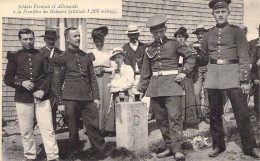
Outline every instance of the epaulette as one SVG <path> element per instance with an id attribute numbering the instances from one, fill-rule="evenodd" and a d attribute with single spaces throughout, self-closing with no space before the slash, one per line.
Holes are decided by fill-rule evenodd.
<path id="1" fill-rule="evenodd" d="M 230 24 L 230 26 L 236 28 L 240 28 L 240 27 L 236 25 Z"/>
<path id="2" fill-rule="evenodd" d="M 60 53 L 62 54 L 56 56 L 52 58 L 52 63 L 55 65 L 62 65 L 66 64 L 66 59 L 65 54 L 66 56 L 65 52 Z"/>
<path id="3" fill-rule="evenodd" d="M 15 58 L 15 54 L 19 52 L 21 50 L 19 50 L 14 52 L 8 51 L 7 53 L 7 57 L 5 57 L 9 60 L 14 60 Z"/>
<path id="4" fill-rule="evenodd" d="M 87 54 L 89 58 L 92 62 L 95 61 L 95 54 L 94 56 L 93 52 L 91 52 L 87 53 Z"/>

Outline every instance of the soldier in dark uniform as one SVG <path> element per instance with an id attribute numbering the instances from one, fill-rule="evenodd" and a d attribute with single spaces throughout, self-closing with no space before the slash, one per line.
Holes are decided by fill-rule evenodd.
<path id="1" fill-rule="evenodd" d="M 79 138 L 78 129 L 78 120 L 81 116 L 93 150 L 97 152 L 95 153 L 102 156 L 105 149 L 104 145 L 105 141 L 98 127 L 99 123 L 97 104 L 99 103 L 100 96 L 99 95 L 99 90 L 92 62 L 88 54 L 79 49 L 80 41 L 80 34 L 78 29 L 72 27 L 65 30 L 66 43 L 68 43 L 68 47 L 63 55 L 53 59 L 54 69 L 54 73 L 53 80 L 54 78 L 55 95 L 59 104 L 58 109 L 64 112 L 64 104 L 65 106 L 65 111 L 68 118 L 69 132 L 69 139 L 71 154 L 71 158 L 78 157 L 82 150 Z M 55 68 L 56 65 L 60 66 L 60 68 Z M 60 70 L 61 67 L 64 70 Z M 64 86 L 62 90 L 63 83 Z"/>
<path id="2" fill-rule="evenodd" d="M 36 160 L 37 154 L 36 144 L 34 139 L 33 130 L 33 121 L 34 115 L 39 125 L 45 150 L 47 156 L 47 160 L 59 161 L 59 152 L 53 129 L 51 112 L 51 108 L 49 98 L 50 89 L 52 80 L 52 71 L 49 65 L 48 60 L 43 57 L 38 50 L 34 49 L 34 41 L 35 39 L 33 30 L 27 29 L 21 29 L 18 34 L 19 39 L 22 45 L 22 49 L 16 52 L 8 52 L 7 55 L 8 62 L 4 79 L 5 85 L 15 88 L 15 94 L 14 98 L 16 105 L 17 114 L 22 138 L 23 142 L 24 154 L 27 160 Z"/>
<path id="3" fill-rule="evenodd" d="M 166 28 L 165 23 L 167 22 L 167 18 L 162 15 L 157 15 L 149 18 L 146 24 L 149 28 L 155 40 L 149 44 L 145 51 L 141 74 L 139 89 L 140 91 L 145 92 L 146 90 L 146 96 L 151 97 L 151 107 L 154 113 L 156 121 L 165 141 L 165 151 L 156 155 L 159 157 L 163 157 L 174 153 L 177 160 L 185 159 L 181 147 L 183 142 L 182 109 L 181 101 L 184 93 L 182 82 L 188 73 L 192 72 L 195 65 L 195 61 L 191 49 L 184 44 L 174 39 L 173 40 L 169 39 L 165 36 Z M 182 70 L 178 71 L 178 63 L 180 56 L 185 56 L 186 61 Z"/>
<path id="4" fill-rule="evenodd" d="M 260 38 L 259 38 L 256 39 L 252 40 L 251 40 L 249 44 L 251 53 L 252 66 L 251 73 L 251 78 L 253 85 L 252 89 L 254 96 L 254 109 L 256 114 L 257 128 L 257 142 L 260 142 Z M 260 37 L 260 24 L 258 29 L 259 35 L 259 37 Z"/>
<path id="5" fill-rule="evenodd" d="M 58 56 L 62 54 L 62 51 L 56 47 L 55 48 L 55 43 L 59 37 L 56 33 L 56 31 L 54 30 L 46 30 L 45 33 L 46 34 L 41 36 L 44 37 L 44 40 L 46 44 L 47 45 L 39 49 L 40 53 L 42 53 L 45 58 L 47 58 L 47 60 L 49 60 L 51 66 L 53 69 L 51 62 L 52 64 L 52 58 Z M 56 113 L 58 109 L 57 107 L 58 105 L 56 101 L 55 97 L 53 93 L 53 85 L 52 87 L 50 97 L 50 101 L 52 109 L 52 118 L 54 130 L 56 130 L 57 126 L 56 117 Z"/>
<path id="6" fill-rule="evenodd" d="M 224 137 L 224 132 L 222 116 L 223 112 L 223 92 L 225 90 L 231 102 L 241 139 L 244 154 L 256 157 L 260 157 L 259 149 L 256 148 L 256 142 L 250 120 L 247 102 L 245 94 L 249 92 L 249 74 L 250 70 L 249 55 L 247 47 L 247 42 L 244 32 L 238 27 L 228 23 L 228 17 L 230 13 L 229 8 L 230 0 L 213 0 L 209 2 L 209 7 L 213 9 L 212 13 L 217 23 L 210 31 L 204 34 L 201 44 L 201 50 L 204 56 L 205 64 L 201 63 L 205 66 L 208 62 L 207 69 L 208 69 L 205 81 L 205 87 L 208 91 L 210 110 L 210 130 L 213 140 L 213 150 L 209 153 L 209 157 L 216 157 L 226 149 Z"/>

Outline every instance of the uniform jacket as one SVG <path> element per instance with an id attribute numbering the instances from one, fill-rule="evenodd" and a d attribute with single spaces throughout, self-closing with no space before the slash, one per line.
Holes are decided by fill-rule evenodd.
<path id="1" fill-rule="evenodd" d="M 217 25 L 208 32 L 204 34 L 203 39 L 201 44 L 202 46 L 202 50 L 207 59 L 203 59 L 208 63 L 207 68 L 208 70 L 206 74 L 205 84 L 205 88 L 218 89 L 224 89 L 240 87 L 240 83 L 245 82 L 246 84 L 249 80 L 249 72 L 250 66 L 248 44 L 247 40 L 244 33 L 239 27 L 226 23 L 222 25 Z M 238 64 L 229 64 L 223 65 L 211 64 L 207 62 L 211 59 L 238 60 Z"/>
<path id="2" fill-rule="evenodd" d="M 124 51 L 126 51 L 126 56 L 125 61 L 124 61 L 126 65 L 130 65 L 133 69 L 135 72 L 136 70 L 136 63 L 138 67 L 139 72 L 140 70 L 141 72 L 143 58 L 145 51 L 145 44 L 141 43 L 143 42 L 138 41 L 138 43 L 139 43 L 137 48 L 135 52 L 130 45 L 130 43 L 125 44 L 122 48 L 123 48 Z"/>
<path id="3" fill-rule="evenodd" d="M 51 57 L 50 56 L 51 52 L 46 46 L 41 48 L 40 47 L 39 51 L 43 56 L 45 58 L 49 61 L 52 71 L 53 71 L 52 59 L 53 58 L 61 55 L 63 51 L 62 51 L 55 47 L 53 50 L 54 50 L 54 52 L 52 58 Z M 50 100 L 51 104 L 53 107 L 56 103 L 57 105 L 56 101 L 53 90 L 54 90 L 53 87 L 53 80 L 52 82 L 51 90 L 50 97 L 51 95 Z"/>
<path id="4" fill-rule="evenodd" d="M 148 45 L 145 52 L 144 57 L 141 74 L 140 82 L 139 86 L 142 90 L 146 91 L 146 95 L 149 97 L 168 96 L 172 96 L 183 95 L 183 88 L 181 84 L 175 82 L 175 79 L 178 74 L 170 75 L 152 76 L 153 72 L 164 71 L 174 70 L 178 70 L 179 57 L 182 56 L 186 59 L 186 61 L 181 71 L 179 71 L 188 74 L 193 71 L 195 64 L 195 59 L 192 54 L 192 50 L 184 44 L 174 39 L 172 40 L 166 37 L 162 39 L 163 43 L 157 42 L 156 41 Z"/>
<path id="5" fill-rule="evenodd" d="M 8 52 L 7 55 L 8 62 L 4 79 L 5 84 L 8 86 L 15 88 L 15 95 L 14 100 L 18 102 L 28 103 L 32 103 L 34 102 L 34 98 L 33 93 L 34 92 L 38 90 L 43 90 L 45 94 L 44 93 L 44 97 L 40 100 L 45 100 L 49 98 L 49 90 L 51 85 L 52 77 L 52 71 L 47 59 L 46 59 L 40 54 L 38 50 L 34 49 L 28 50 L 24 49 L 13 52 Z M 22 82 L 28 80 L 30 80 L 34 83 L 35 87 L 31 90 L 30 91 L 25 88 L 22 86 Z"/>
<path id="6" fill-rule="evenodd" d="M 58 104 L 62 104 L 62 99 L 74 100 L 83 101 L 91 101 L 95 99 L 100 99 L 98 86 L 96 78 L 94 71 L 92 62 L 87 54 L 81 50 L 73 50 L 68 48 L 65 53 L 59 56 L 53 58 L 54 72 L 53 80 L 54 82 L 54 93 L 58 101 Z"/>

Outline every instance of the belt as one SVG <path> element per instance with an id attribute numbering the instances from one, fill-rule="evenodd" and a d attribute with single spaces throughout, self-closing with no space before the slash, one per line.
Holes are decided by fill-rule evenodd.
<path id="1" fill-rule="evenodd" d="M 178 70 L 170 70 L 168 71 L 163 71 L 153 72 L 153 76 L 158 76 L 165 75 L 169 75 L 178 74 Z"/>
<path id="2" fill-rule="evenodd" d="M 225 65 L 234 64 L 238 64 L 238 59 L 210 59 L 210 64 Z"/>

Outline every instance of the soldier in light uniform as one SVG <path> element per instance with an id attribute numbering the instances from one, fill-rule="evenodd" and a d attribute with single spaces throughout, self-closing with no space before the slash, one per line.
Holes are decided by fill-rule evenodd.
<path id="1" fill-rule="evenodd" d="M 245 154 L 256 157 L 260 157 L 259 149 L 256 148 L 256 142 L 250 120 L 247 102 L 245 94 L 249 92 L 249 75 L 250 69 L 249 64 L 250 64 L 246 38 L 244 33 L 239 27 L 228 23 L 228 17 L 230 13 L 229 8 L 230 0 L 211 0 L 209 3 L 209 7 L 213 9 L 212 15 L 214 16 L 217 24 L 208 32 L 204 34 L 201 44 L 202 46 L 201 50 L 204 56 L 205 66 L 208 62 L 207 69 L 208 69 L 205 81 L 205 87 L 208 91 L 210 110 L 210 130 L 213 140 L 213 150 L 209 153 L 209 157 L 216 157 L 226 149 L 224 137 L 223 118 L 222 120 L 223 108 L 223 93 L 225 90 L 231 102 L 241 139 L 242 149 Z"/>
<path id="2" fill-rule="evenodd" d="M 168 39 L 165 35 L 167 29 L 165 25 L 167 18 L 162 15 L 157 15 L 148 19 L 146 24 L 149 28 L 155 40 L 147 46 L 143 62 L 139 87 L 139 91 L 146 92 L 146 96 L 151 97 L 151 107 L 154 113 L 156 121 L 165 141 L 165 150 L 162 152 L 157 154 L 157 157 L 164 157 L 173 153 L 174 153 L 176 160 L 181 160 L 185 158 L 181 148 L 183 141 L 182 112 L 181 100 L 184 93 L 182 82 L 188 73 L 192 72 L 195 65 L 195 60 L 192 54 L 192 50 L 183 43 L 180 42 L 175 39 Z M 187 59 L 182 70 L 178 71 L 178 63 L 180 56 L 184 56 Z"/>

